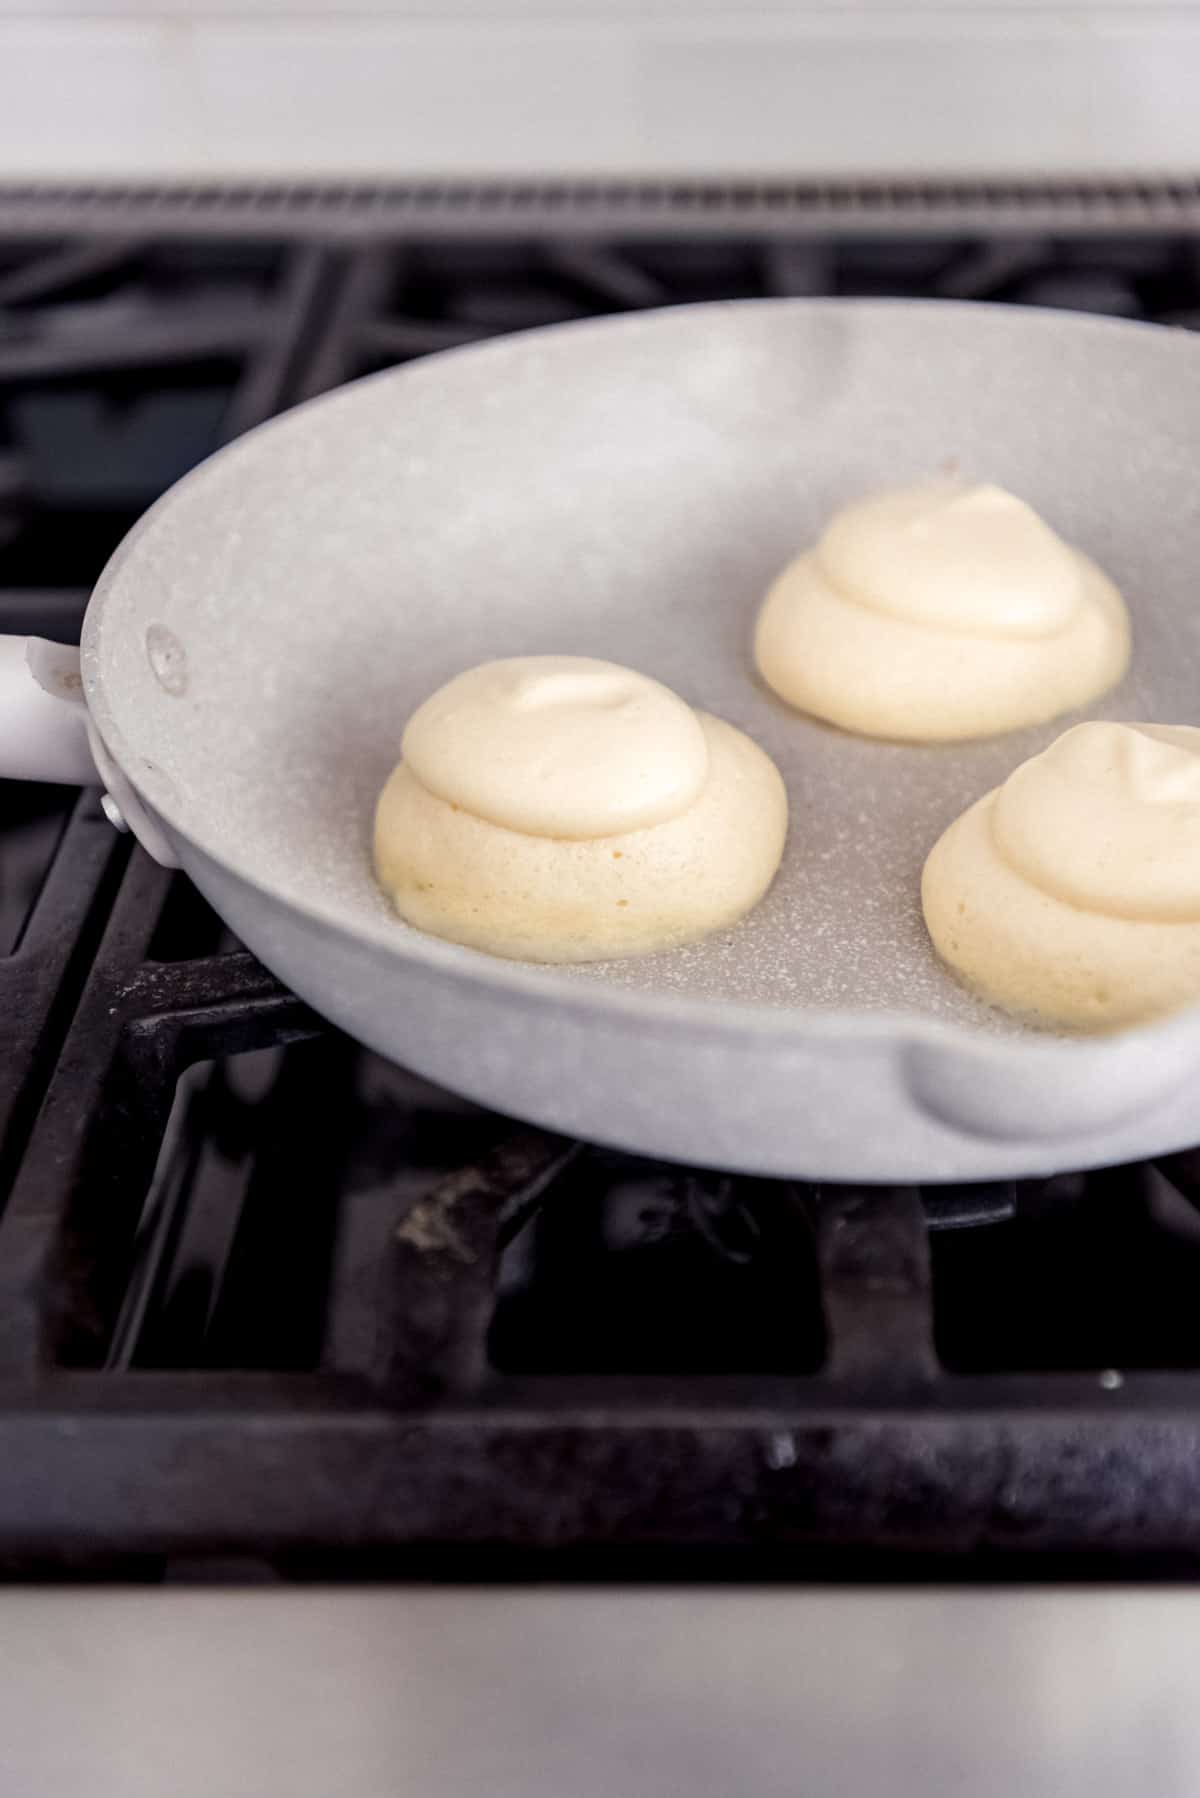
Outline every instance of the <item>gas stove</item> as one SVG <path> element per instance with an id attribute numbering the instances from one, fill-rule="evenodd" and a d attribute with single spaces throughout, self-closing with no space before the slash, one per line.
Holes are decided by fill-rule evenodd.
<path id="1" fill-rule="evenodd" d="M 111 832 L 93 793 L 7 787 L 0 806 L 0 1565 L 14 1576 L 164 1579 L 205 1567 L 268 1578 L 642 1576 L 983 1578 L 1195 1571 L 1200 1554 L 1200 1152 L 1149 1165 L 986 1188 L 814 1188 L 650 1163 L 550 1136 L 480 1110 L 381 1061 L 320 1022 L 231 939 L 193 890 Z M 1200 324 L 1200 253 L 1187 231 L 1038 232 L 754 230 L 753 224 L 513 235 L 486 228 L 261 236 L 211 220 L 202 233 L 19 233 L 0 241 L 0 629 L 72 639 L 92 580 L 129 525 L 174 478 L 235 433 L 355 375 L 488 335 L 597 313 L 756 294 L 944 295 Z"/>

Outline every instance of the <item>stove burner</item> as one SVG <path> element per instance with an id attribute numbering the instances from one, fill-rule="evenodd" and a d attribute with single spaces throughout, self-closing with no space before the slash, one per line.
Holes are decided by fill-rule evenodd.
<path id="1" fill-rule="evenodd" d="M 169 1557 L 255 1557 L 293 1574 L 480 1568 L 604 1566 L 653 1550 L 653 1573 L 687 1552 L 766 1572 L 1155 1566 L 1199 1553 L 1200 1161 L 1192 1154 L 1148 1166 L 983 1189 L 823 1189 L 664 1166 L 518 1128 L 382 1063 L 323 1025 L 232 942 L 195 892 L 110 833 L 92 796 L 10 789 L 0 813 L 0 1563 L 11 1570 L 159 1573 Z M 1193 324 L 1200 316 L 1200 267 L 1192 244 L 1169 238 L 795 240 L 664 236 L 627 242 L 445 238 L 335 246 L 111 239 L 0 248 L 0 616 L 4 628 L 70 638 L 101 561 L 132 519 L 181 468 L 245 425 L 369 368 L 525 325 L 664 303 L 759 293 L 923 293 L 1081 306 Z"/>

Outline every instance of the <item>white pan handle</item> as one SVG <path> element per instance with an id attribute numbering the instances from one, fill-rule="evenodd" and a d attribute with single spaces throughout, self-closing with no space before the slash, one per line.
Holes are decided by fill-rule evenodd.
<path id="1" fill-rule="evenodd" d="M 101 804 L 110 822 L 119 830 L 131 830 L 143 847 L 165 867 L 179 866 L 174 848 L 90 727 L 83 695 L 78 649 L 39 638 L 0 635 L 0 778 L 104 786 Z"/>
<path id="2" fill-rule="evenodd" d="M 94 785 L 99 779 L 88 741 L 87 712 L 83 702 L 79 650 L 35 637 L 0 636 L 0 778 Z"/>

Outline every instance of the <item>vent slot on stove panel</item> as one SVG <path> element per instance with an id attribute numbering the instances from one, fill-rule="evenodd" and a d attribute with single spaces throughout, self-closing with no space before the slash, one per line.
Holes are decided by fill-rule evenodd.
<path id="1" fill-rule="evenodd" d="M 515 235 L 525 232 L 672 231 L 719 235 L 749 230 L 764 234 L 804 232 L 834 235 L 872 229 L 903 234 L 918 230 L 1116 230 L 1133 233 L 1185 230 L 1200 218 L 1200 180 L 1189 170 L 1173 176 L 1082 180 L 861 178 L 840 181 L 703 179 L 581 180 L 542 179 L 397 181 L 391 182 L 37 183 L 0 185 L 0 231 L 43 237 L 64 230 L 102 234 L 154 233 L 164 238 L 210 232 L 253 239 L 273 235 L 372 238 L 412 231 Z"/>

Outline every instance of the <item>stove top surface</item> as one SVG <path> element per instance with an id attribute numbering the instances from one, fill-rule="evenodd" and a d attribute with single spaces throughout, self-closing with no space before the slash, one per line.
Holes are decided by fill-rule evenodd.
<path id="1" fill-rule="evenodd" d="M 903 1575 L 1190 1571 L 1200 1548 L 1199 1152 L 1161 1163 L 992 1188 L 818 1188 L 677 1169 L 567 1142 L 486 1113 L 384 1063 L 323 1025 L 233 942 L 195 893 L 112 833 L 93 794 L 8 786 L 0 800 L 0 1571 L 150 1578 L 198 1561 L 300 1578 L 414 1571 L 456 1577 L 579 1572 Z M 1076 307 L 1191 325 L 1200 321 L 1200 256 L 1187 238 L 705 239 L 667 234 L 635 241 L 455 238 L 349 245 L 222 239 L 0 241 L 0 628 L 71 639 L 100 564 L 135 517 L 177 475 L 233 433 L 355 374 L 481 336 L 591 313 L 755 293 L 935 294 Z"/>

